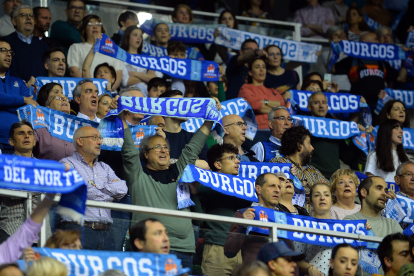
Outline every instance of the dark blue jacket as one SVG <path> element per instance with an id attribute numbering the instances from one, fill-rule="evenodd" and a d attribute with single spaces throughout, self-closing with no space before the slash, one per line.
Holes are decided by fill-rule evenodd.
<path id="1" fill-rule="evenodd" d="M 31 97 L 30 93 L 24 82 L 19 78 L 10 75 L 10 71 L 6 73 L 5 80 L 5 84 L 0 79 L 0 143 L 8 144 L 9 131 L 12 124 L 19 121 L 17 114 L 16 109 L 24 105 L 24 97 Z"/>

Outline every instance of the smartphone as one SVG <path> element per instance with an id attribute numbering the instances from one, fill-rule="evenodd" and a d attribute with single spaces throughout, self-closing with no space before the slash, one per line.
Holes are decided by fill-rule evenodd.
<path id="1" fill-rule="evenodd" d="M 329 74 L 325 73 L 324 76 L 324 80 L 328 81 L 327 82 L 327 90 L 330 90 L 331 88 L 331 82 L 332 74 Z"/>

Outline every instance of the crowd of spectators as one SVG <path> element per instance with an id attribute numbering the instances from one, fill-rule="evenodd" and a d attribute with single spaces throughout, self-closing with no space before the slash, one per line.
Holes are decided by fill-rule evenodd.
<path id="1" fill-rule="evenodd" d="M 413 151 L 403 147 L 403 129 L 411 127 L 405 101 L 390 100 L 376 113 L 377 102 L 385 97 L 385 88 L 400 89 L 413 89 L 413 69 L 404 64 L 405 60 L 398 62 L 352 57 L 341 53 L 331 69 L 329 62 L 333 54 L 331 48 L 318 51 L 317 71 L 307 73 L 302 80 L 294 69 L 305 64 L 284 60 L 283 46 L 271 45 L 261 48 L 255 39 L 245 39 L 238 51 L 214 44 L 188 43 L 171 39 L 169 24 L 159 23 L 153 29 L 154 35 L 146 41 L 135 11 L 127 10 L 118 15 L 117 32 L 111 36 L 112 42 L 131 55 L 142 55 L 145 42 L 164 49 L 167 56 L 174 59 L 187 59 L 187 49 L 193 47 L 207 60 L 219 63 L 219 81 L 203 82 L 179 79 L 157 71 L 139 67 L 94 51 L 94 45 L 106 32 L 106 19 L 98 14 L 88 14 L 84 0 L 68 0 L 64 15 L 52 14 L 48 8 L 24 5 L 22 0 L 3 0 L 4 16 L 0 18 L 0 114 L 0 152 L 30 158 L 56 160 L 78 171 L 87 184 L 89 200 L 113 202 L 173 210 L 177 210 L 177 184 L 188 164 L 217 173 L 238 176 L 241 162 L 291 163 L 292 180 L 283 173 L 263 173 L 255 181 L 256 203 L 224 194 L 195 182 L 189 185 L 191 200 L 196 204 L 181 211 L 255 220 L 255 205 L 294 215 L 311 217 L 321 220 L 365 220 L 365 229 L 384 239 L 376 250 L 371 252 L 381 264 L 379 274 L 389 276 L 413 269 L 414 238 L 401 233 L 411 225 L 405 221 L 399 222 L 383 215 L 388 201 L 400 196 L 414 201 L 414 172 Z M 287 240 L 270 243 L 267 235 L 252 233 L 246 236 L 247 226 L 182 218 L 116 211 L 102 208 L 87 207 L 83 225 L 56 213 L 52 193 L 41 200 L 39 193 L 33 193 L 33 213 L 26 217 L 23 199 L 0 197 L 0 275 L 23 275 L 15 261 L 21 257 L 31 264 L 26 275 L 67 275 L 67 268 L 61 263 L 49 257 L 38 258 L 32 246 L 37 244 L 39 232 L 45 217 L 48 241 L 44 247 L 77 250 L 131 251 L 175 255 L 190 272 L 199 263 L 202 275 L 356 275 L 366 268 L 358 260 L 365 251 L 347 244 L 330 247 Z M 118 98 L 122 96 L 160 98 L 213 98 L 220 111 L 221 102 L 243 97 L 250 105 L 256 117 L 258 130 L 253 141 L 246 140 L 247 124 L 241 116 L 232 114 L 223 117 L 224 136 L 220 144 L 209 135 L 214 122 L 206 121 L 194 134 L 182 128 L 185 118 L 154 116 L 144 119 L 144 115 L 125 111 L 119 114 L 124 130 L 122 151 L 101 150 L 103 138 L 96 127 L 80 126 L 73 134 L 73 144 L 53 136 L 47 128 L 35 128 L 29 121 L 19 119 L 16 109 L 26 105 L 40 106 L 99 123 L 111 109 L 117 109 Z M 327 38 L 331 44 L 342 40 L 402 45 L 413 28 L 412 16 L 414 0 L 406 1 L 406 6 L 394 6 L 389 4 L 396 1 L 366 0 L 362 8 L 343 0 L 297 2 L 293 21 L 302 24 L 301 37 Z M 317 118 L 356 122 L 359 130 L 369 135 L 378 127 L 375 149 L 366 154 L 349 139 L 332 139 L 314 136 L 308 128 L 294 124 L 292 110 L 293 90 L 303 90 L 312 93 L 307 100 L 307 111 L 299 110 L 298 114 Z M 335 93 L 341 92 L 361 96 L 360 104 L 369 106 L 373 125 L 365 123 L 366 113 L 331 113 L 326 92 Z M 241 15 L 261 19 L 276 19 L 270 13 L 275 1 L 248 0 L 243 2 Z M 44 84 L 37 92 L 36 81 L 38 77 L 61 78 L 77 78 L 71 100 L 60 82 Z M 171 22 L 183 24 L 195 24 L 192 10 L 187 4 L 178 4 L 171 15 Z M 157 134 L 142 138 L 138 147 L 130 129 L 141 124 L 156 125 Z M 223 10 L 217 22 L 237 31 L 240 25 L 233 11 Z M 307 198 L 303 205 L 294 204 L 296 180 L 302 183 Z M 100 95 L 100 89 L 91 78 L 107 80 L 106 93 Z M 399 189 L 397 193 L 390 191 L 387 182 L 395 182 Z M 124 275 L 121 271 L 109 270 L 100 275 Z M 249 23 L 266 31 L 269 24 Z M 355 172 L 364 173 L 366 178 L 361 181 Z M 405 53 L 410 47 L 400 46 Z M 213 36 L 221 36 L 218 28 Z M 60 18 L 51 24 L 53 17 Z"/>

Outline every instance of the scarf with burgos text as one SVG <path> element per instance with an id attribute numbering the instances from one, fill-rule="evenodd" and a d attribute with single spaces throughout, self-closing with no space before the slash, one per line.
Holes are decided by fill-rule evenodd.
<path id="1" fill-rule="evenodd" d="M 27 105 L 17 109 L 17 112 L 20 120 L 26 119 L 31 123 L 34 129 L 47 128 L 51 136 L 72 143 L 74 133 L 79 127 L 90 126 L 97 128 L 100 132 L 102 140 L 101 150 L 121 151 L 123 143 L 123 129 L 119 129 L 119 121 L 109 120 L 102 120 L 98 123 L 71 115 L 52 109 L 40 106 L 33 107 L 32 105 Z M 131 132 L 137 148 L 143 138 L 148 135 L 153 135 L 156 133 L 155 126 L 130 126 Z M 114 135 L 118 135 L 122 138 L 114 140 Z"/>
<path id="2" fill-rule="evenodd" d="M 142 54 L 147 55 L 158 57 L 168 56 L 167 48 L 165 47 L 157 46 L 144 42 L 143 43 Z M 204 60 L 204 56 L 194 47 L 187 47 L 186 50 L 186 56 L 188 59 L 199 60 Z"/>
<path id="3" fill-rule="evenodd" d="M 31 158 L 22 157 L 15 155 L 8 155 L 4 154 L 0 156 L 0 188 L 54 194 L 61 193 L 61 198 L 58 204 L 57 212 L 62 215 L 68 216 L 78 223 L 82 223 L 82 219 L 85 213 L 87 194 L 87 189 L 84 181 L 77 171 L 73 169 L 65 172 L 65 166 L 57 161 L 49 160 L 42 160 Z"/>
<path id="4" fill-rule="evenodd" d="M 161 72 L 174 78 L 197 81 L 218 81 L 219 79 L 218 64 L 212 61 L 205 61 L 185 59 L 176 59 L 165 56 L 163 57 L 157 57 L 135 54 L 130 54 L 116 45 L 107 35 L 103 34 L 102 39 L 98 39 L 94 47 L 94 51 L 117 59 L 130 64 L 147 69 Z"/>
<path id="5" fill-rule="evenodd" d="M 181 268 L 181 261 L 175 254 L 162 254 L 135 252 L 115 252 L 88 250 L 73 250 L 61 249 L 39 248 L 33 248 L 36 255 L 45 256 L 53 258 L 64 264 L 68 270 L 68 276 L 98 275 L 110 269 L 115 269 L 123 271 L 127 275 L 133 276 L 150 275 L 166 275 L 170 276 L 183 274 L 188 272 L 190 268 Z"/>
<path id="6" fill-rule="evenodd" d="M 252 108 L 247 101 L 242 98 L 238 98 L 222 102 L 221 103 L 221 108 L 220 112 L 222 117 L 229 115 L 239 115 L 247 125 L 247 129 L 245 134 L 247 139 L 253 140 L 257 132 L 258 126 L 254 113 Z M 189 132 L 196 132 L 200 127 L 204 121 L 203 119 L 196 119 L 192 118 L 181 124 L 183 129 Z"/>

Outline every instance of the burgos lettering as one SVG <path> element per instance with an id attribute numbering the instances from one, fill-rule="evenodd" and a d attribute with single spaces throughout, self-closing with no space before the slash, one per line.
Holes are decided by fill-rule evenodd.
<path id="1" fill-rule="evenodd" d="M 384 44 L 368 43 L 351 41 L 343 40 L 343 50 L 345 54 L 352 54 L 352 56 L 357 56 L 369 58 L 393 59 L 395 59 L 394 54 L 394 47 L 391 43 L 390 45 Z"/>

